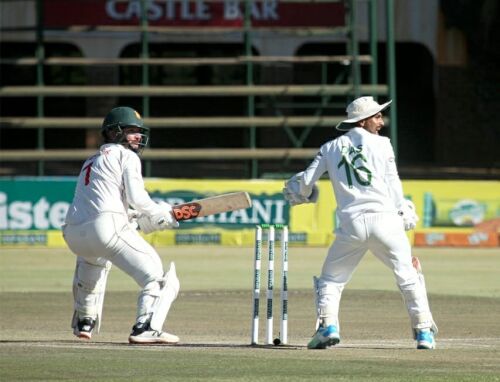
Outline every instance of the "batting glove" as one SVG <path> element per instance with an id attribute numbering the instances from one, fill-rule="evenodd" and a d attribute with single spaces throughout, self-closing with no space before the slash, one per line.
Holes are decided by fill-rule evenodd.
<path id="1" fill-rule="evenodd" d="M 179 223 L 174 217 L 172 206 L 165 202 L 161 201 L 157 203 L 160 208 L 160 213 L 154 216 L 153 215 L 153 220 L 163 229 L 170 229 L 179 227 Z"/>
<path id="2" fill-rule="evenodd" d="M 161 230 L 161 227 L 153 221 L 151 216 L 145 215 L 140 215 L 137 219 L 137 223 L 140 230 L 145 234 L 149 234 L 153 232 Z"/>
<path id="3" fill-rule="evenodd" d="M 127 211 L 127 215 L 129 223 L 133 229 L 137 230 L 138 229 L 139 229 L 138 223 L 138 219 L 140 215 L 136 210 L 129 208 Z"/>
<path id="4" fill-rule="evenodd" d="M 178 221 L 174 218 L 172 208 L 170 204 L 169 204 L 162 201 L 158 203 L 158 212 L 151 216 L 145 215 L 141 215 L 137 218 L 137 222 L 141 231 L 146 234 L 167 229 L 177 228 L 179 225 Z"/>

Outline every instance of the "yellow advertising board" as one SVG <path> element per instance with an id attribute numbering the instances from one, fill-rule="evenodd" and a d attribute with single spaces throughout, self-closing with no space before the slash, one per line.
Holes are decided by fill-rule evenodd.
<path id="1" fill-rule="evenodd" d="M 421 219 L 414 236 L 414 245 L 419 246 L 499 247 L 500 211 L 500 181 L 408 181 L 404 183 L 405 191 L 409 191 L 416 196 L 417 212 Z"/>
<path id="2" fill-rule="evenodd" d="M 146 179 L 146 187 L 153 199 L 166 201 L 171 204 L 178 204 L 219 194 L 246 190 L 250 194 L 253 204 L 251 208 L 181 222 L 179 229 L 157 232 L 144 237 L 156 246 L 190 245 L 197 244 L 201 245 L 254 246 L 254 229 L 257 224 L 288 224 L 290 233 L 289 240 L 290 245 L 329 246 L 334 238 L 336 205 L 329 180 L 319 180 L 318 185 L 320 191 L 317 203 L 290 207 L 282 197 L 283 180 L 232 180 Z M 414 202 L 420 219 L 416 231 L 408 234 L 417 246 L 498 246 L 498 228 L 500 224 L 500 181 L 434 181 L 416 180 L 403 182 L 405 196 Z M 67 210 L 72 199 L 76 182 L 76 178 L 0 178 L 0 247 L 57 247 L 65 245 L 60 230 Z"/>
<path id="3" fill-rule="evenodd" d="M 290 228 L 289 243 L 294 244 L 325 246 L 329 244 L 333 237 L 335 204 L 330 184 L 326 181 L 320 181 L 320 197 L 317 204 L 309 204 L 291 208 L 282 197 L 283 181 L 269 180 L 183 180 L 175 179 L 171 180 L 149 179 L 146 183 L 146 187 L 153 198 L 164 200 L 172 204 L 178 204 L 201 198 L 219 194 L 240 191 L 245 191 L 250 194 L 252 201 L 252 207 L 246 210 L 235 211 L 182 222 L 179 230 L 156 232 L 145 238 L 152 243 L 161 246 L 194 244 L 237 245 L 250 246 L 254 245 L 254 229 L 257 224 L 288 224 Z"/>

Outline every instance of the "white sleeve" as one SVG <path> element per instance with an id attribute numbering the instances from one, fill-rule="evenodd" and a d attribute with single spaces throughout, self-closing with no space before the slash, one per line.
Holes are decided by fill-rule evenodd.
<path id="1" fill-rule="evenodd" d="M 307 168 L 301 175 L 300 190 L 300 194 L 306 197 L 310 196 L 313 190 L 315 184 L 319 179 L 327 170 L 326 161 L 326 147 L 325 145 L 320 148 L 320 150 Z"/>
<path id="2" fill-rule="evenodd" d="M 131 155 L 126 155 L 124 169 L 123 178 L 127 200 L 128 203 L 136 210 L 140 213 L 146 214 L 150 216 L 154 215 L 160 212 L 158 205 L 151 199 L 145 188 L 141 170 L 141 163 L 139 158 L 135 153 L 130 152 Z"/>
<path id="3" fill-rule="evenodd" d="M 389 195 L 394 202 L 396 209 L 401 210 L 405 206 L 405 202 L 402 184 L 399 176 L 396 164 L 394 152 L 389 140 L 387 140 L 387 146 L 386 150 L 387 155 L 386 160 L 386 166 L 385 181 L 388 187 Z"/>

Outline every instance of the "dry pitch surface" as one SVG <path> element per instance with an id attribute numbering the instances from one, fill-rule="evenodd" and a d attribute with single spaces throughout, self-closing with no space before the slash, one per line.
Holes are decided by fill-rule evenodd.
<path id="1" fill-rule="evenodd" d="M 326 248 L 290 248 L 289 346 L 249 346 L 253 252 L 252 248 L 160 248 L 164 263 L 175 259 L 181 283 L 181 292 L 166 323 L 166 329 L 180 336 L 181 344 L 174 346 L 130 346 L 125 342 L 134 319 L 137 288 L 121 271 L 114 269 L 110 275 L 101 333 L 90 342 L 74 340 L 69 327 L 72 311 L 71 284 L 75 258 L 64 250 L 2 250 L 0 261 L 0 380 L 142 381 L 209 380 L 314 380 L 399 381 L 411 379 L 421 381 L 500 381 L 500 250 L 416 250 L 423 263 L 433 312 L 439 327 L 438 348 L 434 351 L 417 351 L 411 338 L 407 317 L 390 272 L 368 253 L 344 293 L 341 308 L 342 342 L 336 347 L 323 351 L 312 351 L 305 348 L 314 326 L 314 305 L 310 286 L 312 275 L 318 273 Z M 276 298 L 275 325 L 277 334 L 279 302 Z M 261 338 L 266 323 L 261 320 Z M 263 300 L 260 311 L 265 312 Z"/>

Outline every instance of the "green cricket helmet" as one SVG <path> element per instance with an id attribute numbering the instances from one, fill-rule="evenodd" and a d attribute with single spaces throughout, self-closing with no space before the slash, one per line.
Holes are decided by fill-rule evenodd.
<path id="1" fill-rule="evenodd" d="M 122 144 L 129 148 L 135 152 L 140 153 L 148 143 L 149 137 L 149 128 L 145 126 L 141 115 L 135 110 L 129 107 L 121 106 L 113 109 L 107 114 L 102 124 L 101 133 L 106 143 L 113 143 Z M 123 133 L 123 129 L 129 127 L 140 127 L 141 141 L 137 150 L 128 145 L 125 134 Z M 115 131 L 116 133 L 113 138 L 109 133 L 109 132 Z"/>

